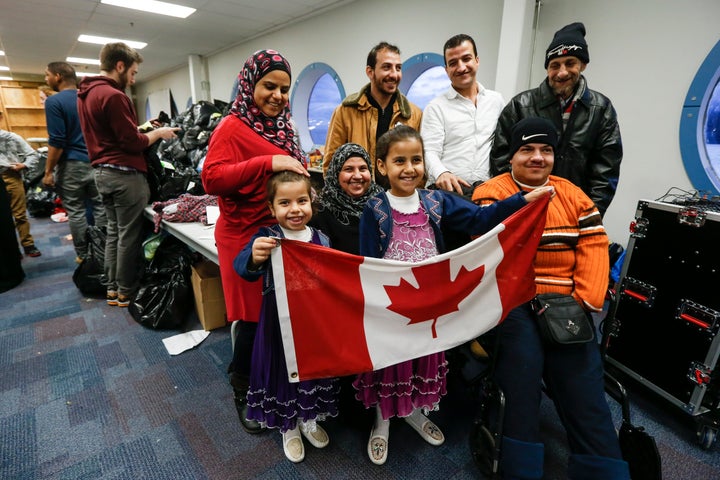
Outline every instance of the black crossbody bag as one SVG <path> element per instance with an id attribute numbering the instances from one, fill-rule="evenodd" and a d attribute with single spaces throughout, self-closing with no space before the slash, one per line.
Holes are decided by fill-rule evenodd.
<path id="1" fill-rule="evenodd" d="M 531 303 L 532 307 L 537 317 L 541 335 L 548 344 L 562 345 L 588 343 L 594 340 L 594 329 L 586 312 L 571 295 L 553 293 L 537 294 Z"/>

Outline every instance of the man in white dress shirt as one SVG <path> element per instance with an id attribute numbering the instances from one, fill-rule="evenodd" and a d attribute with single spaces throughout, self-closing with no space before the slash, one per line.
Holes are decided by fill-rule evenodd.
<path id="1" fill-rule="evenodd" d="M 458 34 L 449 39 L 443 46 L 445 69 L 452 86 L 428 104 L 423 113 L 421 128 L 425 149 L 425 158 L 429 186 L 434 184 L 435 188 L 451 191 L 471 197 L 474 185 L 489 179 L 489 155 L 498 118 L 505 104 L 501 94 L 483 87 L 476 79 L 479 62 L 475 41 L 467 34 Z"/>

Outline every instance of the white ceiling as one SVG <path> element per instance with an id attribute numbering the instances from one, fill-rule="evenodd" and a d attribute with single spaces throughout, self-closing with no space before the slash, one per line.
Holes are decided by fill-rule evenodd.
<path id="1" fill-rule="evenodd" d="M 100 4 L 100 0 L 0 0 L 0 49 L 5 51 L 6 57 L 0 57 L 0 64 L 11 67 L 10 75 L 17 80 L 43 80 L 45 66 L 52 61 L 65 61 L 66 57 L 98 58 L 101 46 L 77 42 L 78 35 L 85 34 L 142 41 L 149 44 L 140 52 L 144 58 L 139 80 L 147 80 L 187 64 L 188 55 L 194 54 L 207 56 L 241 43 L 335 8 L 355 0 L 164 0 L 198 9 L 186 19 L 182 19 Z M 77 71 L 98 72 L 98 67 L 74 64 Z M 0 76 L 6 76 L 9 72 L 0 71 Z"/>

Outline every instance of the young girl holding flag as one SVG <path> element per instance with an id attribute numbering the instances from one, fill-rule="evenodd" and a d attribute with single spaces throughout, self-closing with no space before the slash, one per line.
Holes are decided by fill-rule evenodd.
<path id="1" fill-rule="evenodd" d="M 283 171 L 273 175 L 268 182 L 267 197 L 270 210 L 277 224 L 261 228 L 234 260 L 234 267 L 240 276 L 249 281 L 257 281 L 262 275 L 264 284 L 262 306 L 258 328 L 253 347 L 249 390 L 247 395 L 248 407 L 248 418 L 259 422 L 262 426 L 279 429 L 282 434 L 284 453 L 291 462 L 301 462 L 304 458 L 303 436 L 315 447 L 322 448 L 328 445 L 329 438 L 325 430 L 316 422 L 337 415 L 338 383 L 336 379 L 313 380 L 289 383 L 283 348 L 272 272 L 269 261 L 271 251 L 277 244 L 276 238 L 285 238 L 329 246 L 329 240 L 323 233 L 307 225 L 313 214 L 311 199 L 311 185 L 308 177 L 289 171 Z"/>
<path id="2" fill-rule="evenodd" d="M 459 196 L 444 191 L 419 189 L 425 178 L 423 141 L 419 133 L 408 126 L 399 126 L 382 135 L 376 145 L 377 170 L 388 178 L 390 185 L 389 191 L 381 193 L 368 201 L 360 220 L 360 255 L 406 261 L 415 263 L 446 251 L 440 227 L 446 223 L 471 235 L 483 234 L 529 202 L 534 201 L 550 192 L 551 188 L 538 189 L 525 195 L 518 194 L 483 209 Z M 444 353 L 440 352 L 374 371 L 358 375 L 354 383 L 358 399 L 368 408 L 375 407 L 376 419 L 371 431 L 367 449 L 370 460 L 376 464 L 383 464 L 387 459 L 390 417 L 400 416 L 430 444 L 439 445 L 444 442 L 443 432 L 422 413 L 437 409 L 441 397 L 445 395 L 447 366 Z"/>

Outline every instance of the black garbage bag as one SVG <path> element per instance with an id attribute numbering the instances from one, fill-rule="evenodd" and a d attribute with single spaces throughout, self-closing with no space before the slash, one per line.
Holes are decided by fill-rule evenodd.
<path id="1" fill-rule="evenodd" d="M 185 150 L 188 152 L 195 149 L 204 147 L 208 143 L 209 134 L 201 127 L 196 125 L 187 130 L 184 135 L 182 140 L 182 144 Z"/>
<path id="2" fill-rule="evenodd" d="M 44 176 L 47 157 L 47 152 L 39 152 L 39 161 L 33 166 L 22 170 L 23 182 L 26 192 L 37 186 L 42 186 L 41 181 Z"/>
<path id="3" fill-rule="evenodd" d="M 52 215 L 57 205 L 58 196 L 51 188 L 42 188 L 38 186 L 26 193 L 26 200 L 27 210 L 31 217 L 39 218 L 44 217 L 48 217 Z"/>
<path id="4" fill-rule="evenodd" d="M 226 115 L 226 113 L 222 113 L 211 116 L 211 117 L 208 123 L 206 130 L 204 130 L 208 132 L 208 137 L 210 136 L 209 135 Z"/>
<path id="5" fill-rule="evenodd" d="M 205 147 L 193 150 L 194 151 L 189 152 L 189 157 L 193 166 L 196 171 L 201 171 L 204 160 L 207 154 L 208 148 L 206 145 Z"/>
<path id="6" fill-rule="evenodd" d="M 158 122 L 164 126 L 168 125 L 171 123 L 171 119 L 169 115 L 165 112 L 164 111 L 160 111 L 156 119 L 157 121 Z"/>
<path id="7" fill-rule="evenodd" d="M 194 195 L 202 195 L 205 193 L 199 173 L 192 168 L 179 166 L 173 171 L 167 171 L 159 190 L 159 197 L 161 201 L 164 201 L 176 198 L 184 193 L 188 193 Z"/>
<path id="8" fill-rule="evenodd" d="M 160 200 L 159 192 L 160 186 L 164 179 L 164 168 L 162 165 L 158 151 L 161 142 L 157 142 L 145 150 L 144 154 L 147 165 L 147 173 L 146 177 L 148 182 L 150 193 L 150 202 L 152 202 Z"/>
<path id="9" fill-rule="evenodd" d="M 78 289 L 85 295 L 96 296 L 100 296 L 106 294 L 106 289 L 104 273 L 104 256 L 106 240 L 105 228 L 89 225 L 86 231 L 87 255 L 83 260 L 76 268 L 73 274 L 73 281 Z"/>
<path id="10" fill-rule="evenodd" d="M 207 129 L 210 123 L 213 118 L 221 116 L 222 114 L 221 110 L 212 103 L 205 101 L 200 101 L 192 106 L 192 116 L 194 125 L 202 128 Z"/>
<path id="11" fill-rule="evenodd" d="M 181 131 L 176 138 L 166 139 L 162 141 L 158 149 L 158 153 L 162 160 L 164 160 L 174 165 L 189 165 L 189 160 L 187 157 L 187 151 L 183 145 L 182 139 L 185 133 Z"/>
<path id="12" fill-rule="evenodd" d="M 143 273 L 137 294 L 129 306 L 129 312 L 136 321 L 146 327 L 156 329 L 172 329 L 180 327 L 185 321 L 193 306 L 193 297 L 190 279 L 191 273 L 192 255 L 188 247 L 183 244 L 172 236 L 168 236 L 162 242 L 158 248 L 153 259 L 146 267 Z"/>
<path id="13" fill-rule="evenodd" d="M 217 107 L 223 117 L 227 115 L 229 111 L 232 106 L 232 103 L 229 103 L 218 99 L 214 99 L 213 102 L 214 106 Z M 235 94 L 232 98 L 234 102 L 236 96 Z M 236 92 L 236 90 L 233 91 Z"/>

